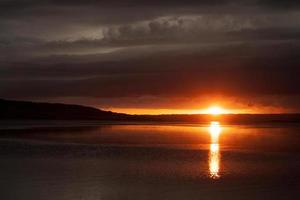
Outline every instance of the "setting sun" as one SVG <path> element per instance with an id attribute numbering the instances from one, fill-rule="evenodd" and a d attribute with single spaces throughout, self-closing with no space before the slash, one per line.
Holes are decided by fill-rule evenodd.
<path id="1" fill-rule="evenodd" d="M 220 107 L 216 106 L 212 106 L 214 107 L 210 107 L 208 110 L 208 113 L 214 115 L 224 114 L 224 110 Z"/>

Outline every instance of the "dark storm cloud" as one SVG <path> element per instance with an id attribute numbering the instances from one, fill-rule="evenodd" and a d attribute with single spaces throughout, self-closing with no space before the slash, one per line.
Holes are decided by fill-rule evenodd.
<path id="1" fill-rule="evenodd" d="M 284 0 L 286 1 L 278 0 L 242 0 L 238 1 L 234 0 L 185 0 L 184 2 L 180 0 L 163 0 L 165 1 L 158 0 L 154 0 L 150 1 L 146 0 L 131 0 L 121 1 L 99 0 L 42 0 L 44 1 L 36 0 L 2 0 L 1 3 L 2 5 L 12 7 L 22 7 L 35 4 L 36 5 L 63 5 L 67 6 L 74 5 L 90 5 L 113 6 L 125 6 L 123 5 L 132 6 L 137 6 L 135 5 L 144 6 L 149 6 L 154 5 L 160 7 L 165 5 L 172 6 L 179 6 L 188 5 L 197 6 L 210 5 L 219 6 L 223 4 L 235 3 L 242 4 L 244 3 L 249 4 L 257 4 L 266 5 L 271 7 L 286 6 L 290 7 L 291 6 L 298 6 L 300 2 L 292 0 Z"/>
<path id="2" fill-rule="evenodd" d="M 66 54 L 93 54 L 115 50 L 114 48 L 132 47 L 146 45 L 154 45 L 158 46 L 167 45 L 198 44 L 207 44 L 212 43 L 215 45 L 231 42 L 244 42 L 260 40 L 297 40 L 300 34 L 299 21 L 290 21 L 291 17 L 297 19 L 298 16 L 260 16 L 242 15 L 244 16 L 226 15 L 193 15 L 189 16 L 168 16 L 160 17 L 150 20 L 144 20 L 134 23 L 108 26 L 93 28 L 78 28 L 69 34 L 70 29 L 63 34 L 56 33 L 46 38 L 51 41 L 43 41 L 43 39 L 20 36 L 11 38 L 9 36 L 3 37 L 0 41 L 0 48 L 1 56 L 16 56 L 49 55 L 53 54 L 57 55 Z M 31 37 L 38 37 L 42 35 L 40 31 L 36 36 L 33 32 Z M 30 30 L 25 34 L 31 34 Z M 48 34 L 52 31 L 49 30 Z"/>
<path id="3" fill-rule="evenodd" d="M 134 0 L 120 1 L 72 0 L 1 0 L 0 8 L 0 96 L 10 98 L 46 98 L 83 97 L 87 98 L 94 97 L 115 99 L 120 98 L 139 98 L 150 95 L 156 98 L 175 98 L 179 96 L 191 98 L 209 94 L 220 94 L 231 97 L 236 96 L 258 95 L 262 97 L 269 95 L 291 96 L 300 94 L 298 74 L 300 61 L 299 49 L 300 25 L 300 1 L 245 0 L 241 1 L 225 0 L 207 0 L 203 1 L 195 0 L 140 1 Z"/>
<path id="4" fill-rule="evenodd" d="M 132 38 L 135 40 L 141 40 L 149 38 L 155 40 L 160 34 L 169 36 L 168 40 L 181 38 L 196 37 L 205 37 L 210 34 L 210 31 L 220 32 L 250 28 L 261 28 L 265 26 L 277 26 L 281 25 L 290 26 L 299 26 L 299 14 L 289 13 L 275 12 L 272 7 L 276 8 L 278 4 L 265 1 L 234 1 L 230 0 L 218 1 L 119 1 L 42 1 L 32 0 L 10 1 L 1 1 L 0 12 L 1 17 L 0 22 L 1 31 L 0 38 L 7 40 L 14 40 L 15 43 L 22 42 L 21 38 L 36 39 L 40 39 L 48 41 L 59 40 L 101 39 L 105 36 L 109 39 L 115 39 L 119 36 L 121 37 L 117 39 Z M 197 34 L 199 31 L 209 33 L 205 35 Z M 272 8 L 266 10 L 263 7 Z M 297 7 L 294 2 L 293 8 Z"/>
<path id="5" fill-rule="evenodd" d="M 171 12 L 165 12 L 174 9 L 178 11 L 184 8 L 189 10 L 196 6 L 198 10 L 203 10 L 202 7 L 214 7 L 226 4 L 231 1 L 216 1 L 218 0 L 202 1 L 188 0 L 183 3 L 182 1 L 140 1 L 136 0 L 122 1 L 113 1 L 105 0 L 99 1 L 95 0 L 91 1 L 80 0 L 74 1 L 47 0 L 49 1 L 29 0 L 22 0 L 18 1 L 14 0 L 5 0 L 0 3 L 1 7 L 1 11 L 0 15 L 3 17 L 12 18 L 23 16 L 27 17 L 40 16 L 59 15 L 67 17 L 75 13 L 79 14 L 71 18 L 78 19 L 96 17 L 97 20 L 106 21 L 123 21 L 143 18 L 160 14 L 162 10 L 166 14 Z M 118 17 L 122 15 L 122 19 Z"/>
<path id="6" fill-rule="evenodd" d="M 258 0 L 257 3 L 258 5 L 263 6 L 264 6 L 275 9 L 296 9 L 300 7 L 300 3 L 299 1 L 289 0 L 285 1 L 279 0 Z"/>
<path id="7" fill-rule="evenodd" d="M 235 95 L 258 94 L 262 95 L 267 94 L 300 94 L 298 73 L 300 73 L 299 65 L 300 61 L 297 50 L 300 46 L 290 43 L 285 44 L 263 45 L 240 45 L 224 47 L 201 55 L 197 52 L 191 53 L 182 53 L 176 56 L 165 53 L 159 53 L 159 56 L 154 55 L 142 58 L 119 61 L 74 62 L 68 62 L 52 64 L 45 64 L 23 63 L 15 64 L 7 68 L 3 68 L 1 72 L 2 78 L 1 88 L 7 88 L 2 95 L 15 95 L 19 96 L 26 95 L 32 96 L 36 95 L 57 97 L 62 95 L 71 96 L 118 97 L 134 97 L 146 95 L 176 97 L 178 94 L 191 97 L 209 93 Z M 17 83 L 21 82 L 23 86 L 19 87 Z"/>

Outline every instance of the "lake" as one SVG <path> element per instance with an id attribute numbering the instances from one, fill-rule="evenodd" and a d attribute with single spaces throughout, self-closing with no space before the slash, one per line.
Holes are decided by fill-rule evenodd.
<path id="1" fill-rule="evenodd" d="M 157 124 L 153 123 L 135 124 L 125 124 L 73 121 L 63 121 L 59 122 L 51 121 L 1 121 L 0 126 L 0 191 L 1 199 L 17 200 L 21 199 L 40 200 L 118 200 L 187 199 L 191 200 L 208 199 L 300 199 L 300 124 L 225 125 L 220 122 L 212 122 L 208 124 Z"/>

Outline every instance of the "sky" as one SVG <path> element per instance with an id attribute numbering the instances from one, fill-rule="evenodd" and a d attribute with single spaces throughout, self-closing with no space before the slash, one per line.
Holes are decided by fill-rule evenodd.
<path id="1" fill-rule="evenodd" d="M 155 114 L 160 113 L 200 113 L 210 105 L 219 105 L 233 113 L 267 113 L 300 112 L 300 1 L 290 0 L 202 0 L 151 0 L 125 0 L 119 1 L 103 0 L 0 0 L 0 98 L 11 99 L 81 104 L 118 112 Z"/>

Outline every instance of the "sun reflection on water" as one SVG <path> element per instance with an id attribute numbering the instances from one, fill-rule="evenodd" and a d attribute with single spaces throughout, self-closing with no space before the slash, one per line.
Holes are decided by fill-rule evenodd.
<path id="1" fill-rule="evenodd" d="M 211 122 L 209 129 L 210 134 L 211 138 L 211 141 L 209 155 L 209 174 L 212 179 L 216 179 L 220 178 L 219 172 L 220 168 L 220 157 L 219 140 L 219 136 L 221 132 L 222 129 L 219 122 Z"/>

